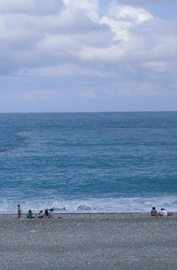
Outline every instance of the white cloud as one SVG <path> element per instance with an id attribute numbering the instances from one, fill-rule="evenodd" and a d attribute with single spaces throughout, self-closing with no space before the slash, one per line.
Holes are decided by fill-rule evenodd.
<path id="1" fill-rule="evenodd" d="M 78 12 L 76 11 L 81 10 L 87 13 L 91 20 L 94 20 L 92 21 L 97 22 L 99 17 L 98 18 L 99 5 L 98 0 L 74 0 L 76 1 L 70 0 L 63 0 L 66 6 L 67 6 L 67 10 L 70 11 L 71 14 L 73 14 L 73 12 Z"/>
<path id="2" fill-rule="evenodd" d="M 8 14 L 17 13 L 29 15 L 34 15 L 39 16 L 44 15 L 55 14 L 59 13 L 64 6 L 62 0 L 49 0 L 51 1 L 45 0 L 8 0 L 4 1 L 0 1 L 0 12 L 1 14 L 4 13 Z"/>
<path id="3" fill-rule="evenodd" d="M 101 20 L 101 23 L 109 24 L 112 30 L 115 35 L 113 40 L 128 41 L 128 31 L 129 29 L 137 24 L 141 24 L 145 21 L 153 18 L 151 14 L 142 9 L 136 9 L 130 6 L 121 6 L 117 5 L 115 1 L 109 5 L 108 14 L 104 16 Z"/>
<path id="4" fill-rule="evenodd" d="M 130 5 L 141 5 L 139 6 L 146 4 L 153 4 L 158 3 L 156 4 L 165 3 L 168 1 L 164 0 L 117 0 L 118 5 L 119 4 Z M 175 0 L 167 0 L 172 3 L 173 2 L 175 2 Z"/>
<path id="5" fill-rule="evenodd" d="M 123 5 L 123 1 L 112 1 L 108 8 L 108 13 L 100 19 L 98 15 L 99 11 L 99 4 L 97 0 L 42 0 L 7 0 L 4 2 L 0 1 L 0 74 L 17 74 L 23 76 L 41 76 L 58 77 L 72 75 L 92 76 L 106 78 L 122 79 L 124 80 L 128 77 L 132 84 L 131 88 L 128 84 L 126 87 L 133 89 L 137 82 L 148 78 L 153 81 L 155 77 L 159 80 L 164 78 L 163 74 L 166 73 L 173 77 L 175 84 L 177 54 L 176 50 L 177 44 L 177 22 L 167 22 L 154 18 L 146 9 L 132 7 L 128 1 L 124 2 L 130 5 Z M 151 89 L 145 83 L 143 89 Z M 129 90 L 123 90 L 122 92 L 129 93 Z M 93 97 L 95 92 L 89 93 Z M 30 95 L 34 98 L 34 92 Z M 90 96 L 87 92 L 85 95 Z"/>

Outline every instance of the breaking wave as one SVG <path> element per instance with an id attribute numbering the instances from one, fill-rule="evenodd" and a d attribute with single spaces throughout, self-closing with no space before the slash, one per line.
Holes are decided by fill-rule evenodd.
<path id="1" fill-rule="evenodd" d="M 42 210 L 53 208 L 55 212 L 68 212 L 73 213 L 78 212 L 84 212 L 82 213 L 89 212 L 97 213 L 106 212 L 106 213 L 113 212 L 121 213 L 124 212 L 149 212 L 154 205 L 159 212 L 162 206 L 169 211 L 177 212 L 177 196 L 172 196 L 170 197 L 163 197 L 141 198 L 102 198 L 104 199 L 91 198 L 88 200 L 83 201 L 77 200 L 71 200 L 73 201 L 68 200 L 54 201 L 50 200 L 46 201 L 16 201 L 0 200 L 0 213 L 3 214 L 17 213 L 17 204 L 20 204 L 22 209 L 23 213 L 27 213 L 30 208 L 34 212 L 38 212 Z"/>

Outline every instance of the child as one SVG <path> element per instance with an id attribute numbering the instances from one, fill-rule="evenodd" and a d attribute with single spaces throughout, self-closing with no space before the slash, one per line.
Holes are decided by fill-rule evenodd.
<path id="1" fill-rule="evenodd" d="M 20 218 L 21 212 L 22 212 L 19 204 L 18 206 L 18 210 L 17 208 L 18 214 L 18 218 Z"/>
<path id="2" fill-rule="evenodd" d="M 38 218 L 43 218 L 44 215 L 42 210 L 41 210 L 38 215 Z"/>

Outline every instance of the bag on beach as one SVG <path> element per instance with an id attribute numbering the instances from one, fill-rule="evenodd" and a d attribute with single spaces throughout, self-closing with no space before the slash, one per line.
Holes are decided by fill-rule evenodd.
<path id="1" fill-rule="evenodd" d="M 168 213 L 168 216 L 172 216 L 174 214 L 172 213 Z"/>
<path id="2" fill-rule="evenodd" d="M 154 216 L 159 216 L 157 212 L 155 212 Z"/>

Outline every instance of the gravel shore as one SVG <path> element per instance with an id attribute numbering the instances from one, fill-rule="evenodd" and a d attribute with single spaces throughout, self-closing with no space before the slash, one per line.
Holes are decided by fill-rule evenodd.
<path id="1" fill-rule="evenodd" d="M 105 270 L 130 269 L 157 270 L 177 269 L 177 258 L 176 254 L 177 240 L 177 212 L 171 217 L 151 217 L 149 213 L 104 213 L 95 214 L 91 213 L 81 214 L 66 214 L 55 214 L 55 219 L 49 219 L 45 218 L 41 219 L 36 218 L 31 220 L 26 219 L 26 215 L 22 215 L 22 219 L 18 219 L 16 215 L 0 215 L 0 239 L 1 243 L 0 248 L 0 269 L 26 270 L 30 269 L 54 269 L 68 270 L 72 269 L 81 270 L 95 270 L 100 269 Z"/>

